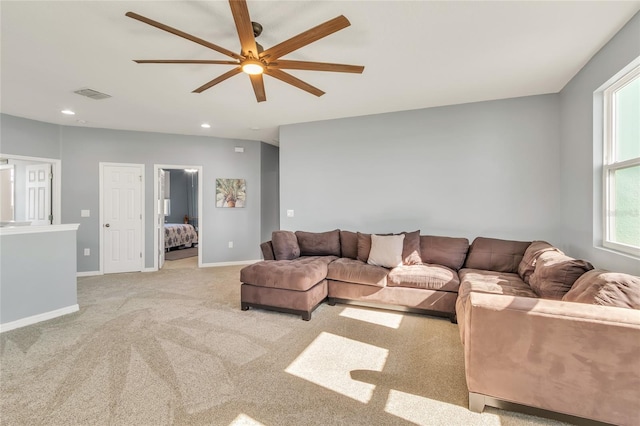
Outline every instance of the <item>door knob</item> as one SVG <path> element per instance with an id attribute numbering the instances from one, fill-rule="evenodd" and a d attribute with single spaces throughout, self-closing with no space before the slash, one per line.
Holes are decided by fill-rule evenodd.
<path id="1" fill-rule="evenodd" d="M 110 224 L 106 223 L 108 224 L 103 225 L 108 228 L 109 226 L 110 228 Z"/>

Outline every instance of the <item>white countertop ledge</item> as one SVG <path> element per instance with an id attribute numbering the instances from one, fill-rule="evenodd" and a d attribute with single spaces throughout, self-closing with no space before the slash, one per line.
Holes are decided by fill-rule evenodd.
<path id="1" fill-rule="evenodd" d="M 8 226 L 0 227 L 0 236 L 10 235 L 27 234 L 50 232 L 72 231 L 76 231 L 81 224 L 78 223 L 74 224 L 47 225 L 25 226 Z"/>

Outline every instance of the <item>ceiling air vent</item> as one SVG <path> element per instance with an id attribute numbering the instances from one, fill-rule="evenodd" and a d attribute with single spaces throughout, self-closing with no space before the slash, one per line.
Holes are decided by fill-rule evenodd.
<path id="1" fill-rule="evenodd" d="M 92 99 L 97 100 L 106 99 L 111 97 L 111 95 L 105 94 L 92 89 L 86 88 L 82 89 L 81 89 L 74 91 L 74 93 L 91 98 Z"/>

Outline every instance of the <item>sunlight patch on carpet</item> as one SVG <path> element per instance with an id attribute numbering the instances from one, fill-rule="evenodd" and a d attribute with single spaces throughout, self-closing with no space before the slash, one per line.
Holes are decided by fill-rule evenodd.
<path id="1" fill-rule="evenodd" d="M 429 425 L 442 424 L 451 424 L 451 419 L 456 419 L 456 424 L 477 424 L 479 416 L 482 416 L 482 426 L 501 426 L 501 421 L 499 416 L 485 412 L 481 414 L 472 412 L 465 407 L 431 399 L 420 396 L 391 389 L 385 407 L 385 412 L 416 424 L 428 424 L 423 421 L 429 418 Z"/>
<path id="2" fill-rule="evenodd" d="M 288 373 L 363 403 L 369 403 L 376 385 L 351 379 L 351 371 L 360 370 L 383 371 L 389 350 L 326 332 L 322 332 L 284 371 Z"/>
<path id="3" fill-rule="evenodd" d="M 229 426 L 264 426 L 263 424 L 242 413 L 241 413 L 231 422 Z"/>
<path id="4" fill-rule="evenodd" d="M 403 315 L 398 313 L 386 312 L 368 309 L 359 309 L 346 306 L 340 314 L 340 316 L 358 320 L 395 329 L 398 329 L 403 319 Z"/>

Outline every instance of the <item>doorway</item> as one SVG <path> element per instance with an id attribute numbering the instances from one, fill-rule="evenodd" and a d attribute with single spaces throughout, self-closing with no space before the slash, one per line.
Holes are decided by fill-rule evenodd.
<path id="1" fill-rule="evenodd" d="M 0 203 L 2 207 L 0 215 L 0 226 L 4 225 L 25 224 L 38 225 L 61 224 L 61 182 L 60 177 L 61 161 L 56 159 L 24 156 L 9 154 L 0 154 Z"/>
<path id="2" fill-rule="evenodd" d="M 161 164 L 154 166 L 154 177 L 156 181 L 154 185 L 154 197 L 157 206 L 154 219 L 156 226 L 154 234 L 154 247 L 157 254 L 154 258 L 154 269 L 158 270 L 164 267 L 174 267 L 178 264 L 201 267 L 203 238 L 201 218 L 202 214 L 202 166 Z"/>

